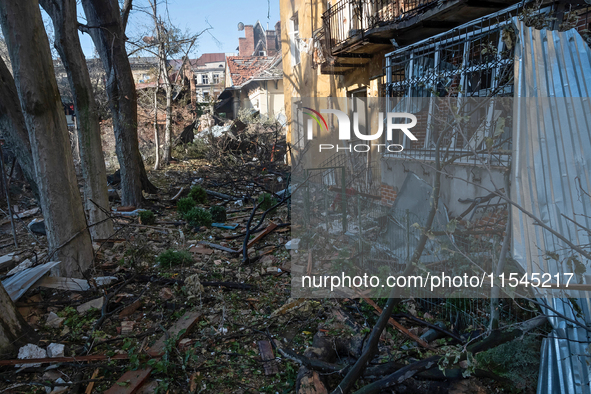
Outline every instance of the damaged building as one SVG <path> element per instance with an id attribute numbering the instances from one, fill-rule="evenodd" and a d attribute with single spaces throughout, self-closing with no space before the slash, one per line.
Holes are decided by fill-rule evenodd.
<path id="1" fill-rule="evenodd" d="M 438 171 L 442 172 L 439 200 L 445 207 L 451 225 L 480 232 L 481 236 L 464 239 L 476 242 L 495 232 L 502 234 L 511 229 L 511 257 L 521 272 L 552 276 L 572 273 L 576 291 L 564 291 L 554 278 L 553 293 L 541 291 L 534 296 L 549 317 L 553 330 L 543 343 L 537 393 L 591 393 L 589 357 L 591 310 L 589 279 L 590 177 L 591 142 L 589 96 L 591 67 L 589 43 L 589 5 L 584 2 L 569 2 L 373 1 L 343 1 L 281 2 L 285 98 L 292 166 L 299 166 L 308 180 L 316 172 L 319 183 L 332 193 L 324 213 L 343 211 L 339 229 L 357 242 L 365 257 L 371 254 L 362 236 L 363 219 L 373 219 L 371 230 L 399 227 L 409 235 L 412 221 L 394 217 L 398 199 L 411 180 L 433 186 Z M 379 142 L 400 145 L 402 152 L 384 152 L 373 147 L 355 159 L 346 149 L 356 141 L 346 142 L 338 139 L 336 116 L 328 115 L 315 124 L 309 119 L 319 108 L 342 111 L 352 119 L 368 120 L 363 134 L 380 127 L 378 112 L 417 113 L 415 139 L 400 131 Z M 456 114 L 445 119 L 449 125 L 464 123 L 472 128 L 465 132 L 444 133 L 436 127 L 442 110 Z M 306 153 L 322 144 L 342 147 L 331 156 Z M 447 240 L 463 253 L 473 252 L 462 248 L 459 232 Z M 326 215 L 318 220 L 322 229 L 335 228 Z M 374 97 L 383 99 L 385 106 L 371 105 Z M 483 260 L 490 257 L 480 249 L 474 256 Z M 441 156 L 447 159 L 444 172 L 439 170 Z M 389 221 L 385 226 L 379 223 L 386 211 Z M 408 245 L 408 238 L 401 238 L 396 245 Z M 409 212 L 416 217 L 425 212 Z"/>

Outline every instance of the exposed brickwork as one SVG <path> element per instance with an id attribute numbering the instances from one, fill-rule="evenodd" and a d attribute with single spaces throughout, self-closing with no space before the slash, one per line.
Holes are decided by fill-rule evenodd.
<path id="1" fill-rule="evenodd" d="M 386 184 L 382 183 L 380 187 L 381 204 L 387 206 L 392 206 L 395 199 L 397 195 L 397 192 L 393 187 Z"/>
<path id="2" fill-rule="evenodd" d="M 239 38 L 239 56 L 252 56 L 254 49 L 255 45 L 254 40 L 254 34 L 253 25 L 247 25 L 244 27 L 245 37 Z"/>

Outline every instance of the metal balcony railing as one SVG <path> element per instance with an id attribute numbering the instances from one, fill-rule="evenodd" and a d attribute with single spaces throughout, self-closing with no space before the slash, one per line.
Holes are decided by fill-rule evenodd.
<path id="1" fill-rule="evenodd" d="M 398 22 L 418 14 L 426 9 L 437 5 L 438 0 L 341 0 L 330 7 L 322 16 L 325 29 L 327 47 L 333 55 L 335 49 L 343 44 L 349 39 L 363 34 L 373 28 L 394 22 Z"/>

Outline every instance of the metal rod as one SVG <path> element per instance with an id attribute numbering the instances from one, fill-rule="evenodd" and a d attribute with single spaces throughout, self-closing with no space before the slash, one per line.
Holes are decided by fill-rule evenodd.
<path id="1" fill-rule="evenodd" d="M 8 212 L 10 219 L 15 247 L 18 248 L 18 244 L 17 240 L 13 214 L 10 202 L 9 191 L 4 168 L 2 145 L 3 142 L 0 142 L 0 170 L 2 173 L 1 179 L 4 187 L 6 196 Z"/>

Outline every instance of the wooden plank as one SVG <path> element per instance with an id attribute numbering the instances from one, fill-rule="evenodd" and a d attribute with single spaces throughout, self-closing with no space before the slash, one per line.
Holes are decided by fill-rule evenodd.
<path id="1" fill-rule="evenodd" d="M 165 343 L 168 338 L 175 338 L 177 342 L 184 338 L 191 330 L 201 317 L 201 313 L 195 311 L 191 311 L 186 313 L 170 328 L 167 330 L 167 334 L 158 339 L 154 345 L 148 349 L 147 354 L 153 357 L 162 356 L 165 352 Z M 179 334 L 182 330 L 186 330 L 180 337 Z"/>
<path id="2" fill-rule="evenodd" d="M 392 318 L 390 316 L 388 323 L 401 332 L 409 337 L 415 341 L 420 345 L 425 348 L 429 349 L 431 348 L 428 343 L 421 339 L 417 336 L 409 331 L 403 326 Z M 382 309 L 372 300 L 368 298 L 362 297 L 362 299 L 376 310 L 376 314 L 379 315 L 382 313 Z"/>
<path id="3" fill-rule="evenodd" d="M 134 371 L 128 371 L 119 378 L 115 384 L 110 388 L 103 393 L 107 394 L 133 394 L 138 392 L 138 391 L 151 374 L 152 368 L 147 368 Z"/>
<path id="4" fill-rule="evenodd" d="M 84 394 L 92 394 L 93 389 L 95 384 L 95 382 L 90 382 L 87 387 Z M 91 377 L 91 379 L 96 379 L 99 373 L 100 369 L 98 368 L 96 368 Z"/>
<path id="5" fill-rule="evenodd" d="M 262 361 L 263 361 L 263 366 L 265 371 L 265 375 L 274 375 L 280 372 L 279 371 L 275 358 L 271 343 L 267 340 L 258 341 L 258 346 Z"/>
<path id="6" fill-rule="evenodd" d="M 273 222 L 271 222 L 269 226 L 266 229 L 253 239 L 247 244 L 247 248 L 251 248 L 250 247 L 258 242 L 267 235 L 277 228 L 277 224 Z"/>

